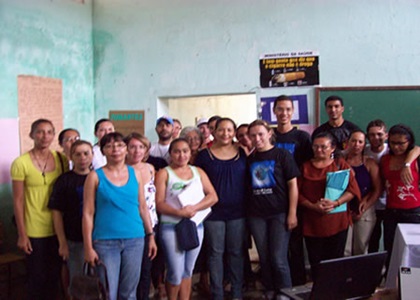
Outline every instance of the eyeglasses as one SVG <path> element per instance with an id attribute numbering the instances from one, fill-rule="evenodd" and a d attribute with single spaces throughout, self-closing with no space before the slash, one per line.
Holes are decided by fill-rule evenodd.
<path id="1" fill-rule="evenodd" d="M 109 149 L 118 149 L 126 147 L 126 144 L 124 143 L 110 143 L 106 145 L 105 144 L 104 149 L 108 150 Z"/>
<path id="2" fill-rule="evenodd" d="M 323 151 L 327 150 L 330 146 L 328 145 L 314 145 L 316 144 L 312 145 L 312 149 L 315 150 L 321 149 Z"/>
<path id="3" fill-rule="evenodd" d="M 389 141 L 390 145 L 397 146 L 402 146 L 408 143 L 410 141 L 406 140 L 408 141 L 400 142 Z"/>

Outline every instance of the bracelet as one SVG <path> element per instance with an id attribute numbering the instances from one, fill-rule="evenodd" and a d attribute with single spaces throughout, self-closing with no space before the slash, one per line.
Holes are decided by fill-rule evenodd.
<path id="1" fill-rule="evenodd" d="M 149 236 L 154 236 L 155 235 L 154 232 L 150 232 L 152 233 L 146 233 L 147 238 Z"/>
<path id="2" fill-rule="evenodd" d="M 337 200 L 337 204 L 338 204 L 336 207 L 340 206 L 341 204 L 339 200 Z"/>

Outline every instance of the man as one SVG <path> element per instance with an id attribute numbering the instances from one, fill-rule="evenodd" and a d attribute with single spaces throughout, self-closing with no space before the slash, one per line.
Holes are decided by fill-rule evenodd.
<path id="1" fill-rule="evenodd" d="M 312 157 L 312 149 L 310 135 L 305 131 L 298 129 L 292 125 L 292 118 L 294 110 L 293 102 L 291 98 L 285 95 L 281 95 L 274 101 L 273 112 L 276 116 L 277 122 L 277 127 L 275 131 L 276 139 L 276 146 L 288 150 L 294 156 L 295 160 L 299 167 L 306 161 Z"/>
<path id="2" fill-rule="evenodd" d="M 197 127 L 200 131 L 202 135 L 203 141 L 201 148 L 206 148 L 208 143 L 209 144 L 212 141 L 211 136 L 211 134 L 208 125 L 208 119 L 206 118 L 199 118 L 196 125 Z"/>
<path id="3" fill-rule="evenodd" d="M 385 123 L 379 118 L 368 123 L 366 131 L 368 140 L 370 144 L 365 147 L 365 155 L 372 157 L 379 164 L 381 157 L 389 152 L 388 144 L 386 142 L 388 136 Z M 368 252 L 370 253 L 379 251 L 382 232 L 382 228 L 385 214 L 386 202 L 386 193 L 384 191 L 375 204 L 375 208 L 376 220 L 373 231 L 370 238 Z M 411 162 L 417 159 L 420 150 L 418 146 L 415 146 L 409 153 L 404 164 L 404 167 L 401 171 L 401 177 L 404 183 L 405 182 L 409 183 L 412 177 L 410 166 Z"/>
<path id="4" fill-rule="evenodd" d="M 342 150 L 346 148 L 347 141 L 349 136 L 351 132 L 360 128 L 351 122 L 344 119 L 343 117 L 344 107 L 342 98 L 338 96 L 329 96 L 325 101 L 325 108 L 329 118 L 327 122 L 316 128 L 312 135 L 312 140 L 319 132 L 327 132 L 331 133 L 334 137 L 336 141 L 338 150 Z"/>
<path id="5" fill-rule="evenodd" d="M 292 118 L 294 110 L 293 102 L 291 98 L 285 95 L 278 96 L 274 103 L 273 112 L 276 116 L 277 122 L 277 127 L 275 131 L 276 141 L 276 146 L 288 150 L 294 157 L 296 162 L 299 167 L 306 161 L 312 157 L 312 151 L 310 135 L 306 132 L 298 129 L 292 125 Z M 301 285 L 306 283 L 306 272 L 304 258 L 303 241 L 303 237 L 301 229 L 301 220 L 299 210 L 298 212 L 298 227 L 293 230 L 289 242 L 289 261 L 292 280 L 292 285 Z"/>
<path id="6" fill-rule="evenodd" d="M 383 155 L 388 154 L 388 145 L 385 141 L 387 140 L 387 134 L 386 127 L 385 123 L 381 120 L 377 119 L 370 122 L 369 123 L 366 130 L 368 139 L 370 144 L 366 146 L 365 150 L 365 154 L 373 158 L 378 163 Z M 373 231 L 370 238 L 368 252 L 370 253 L 379 251 L 379 246 L 380 240 L 382 233 L 382 224 L 384 219 L 384 215 L 386 204 L 386 194 L 387 193 L 383 192 L 375 204 L 375 208 L 376 220 Z"/>
<path id="7" fill-rule="evenodd" d="M 169 163 L 169 147 L 172 140 L 172 136 L 174 127 L 174 122 L 172 118 L 168 116 L 163 116 L 157 119 L 155 130 L 158 136 L 158 142 L 152 143 L 151 148 L 149 154 L 155 157 L 160 157 L 164 159 Z"/>
<path id="8" fill-rule="evenodd" d="M 179 137 L 180 133 L 180 132 L 182 129 L 182 122 L 181 124 L 180 120 L 174 118 L 173 121 L 174 123 L 173 128 L 174 126 L 173 130 L 172 139 L 175 139 Z"/>

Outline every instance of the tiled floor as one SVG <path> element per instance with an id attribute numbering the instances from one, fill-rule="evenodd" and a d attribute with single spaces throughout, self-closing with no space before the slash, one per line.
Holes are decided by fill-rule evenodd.
<path id="1" fill-rule="evenodd" d="M 19 262 L 12 265 L 11 272 L 12 278 L 10 290 L 9 292 L 8 287 L 8 282 L 7 273 L 8 271 L 6 267 L 0 267 L 0 300 L 18 300 L 25 299 L 25 267 L 24 262 Z M 244 289 L 244 299 L 262 299 L 262 285 L 257 281 L 250 284 L 248 288 Z M 209 299 L 208 295 L 204 294 L 196 288 L 193 288 L 192 300 L 198 300 Z M 254 248 L 250 252 L 250 257 L 251 261 L 258 261 L 258 257 Z M 199 279 L 199 274 L 193 276 L 193 285 L 197 283 Z M 258 265 L 257 263 L 253 263 L 253 267 L 254 271 Z M 229 285 L 226 288 L 227 292 L 229 289 Z"/>
<path id="2" fill-rule="evenodd" d="M 12 280 L 11 284 L 10 295 L 8 295 L 8 281 L 6 276 L 7 270 L 3 268 L 0 269 L 0 300 L 21 300 L 25 299 L 25 288 L 24 265 L 17 265 L 13 266 L 12 273 Z M 262 299 L 262 287 L 258 280 L 252 288 L 244 289 L 244 299 Z M 195 288 L 194 287 L 191 300 L 201 300 L 208 299 L 210 298 Z M 194 284 L 198 282 L 198 275 L 194 275 L 193 280 Z M 154 299 L 158 299 L 156 296 Z M 227 291 L 229 288 L 227 286 Z"/>

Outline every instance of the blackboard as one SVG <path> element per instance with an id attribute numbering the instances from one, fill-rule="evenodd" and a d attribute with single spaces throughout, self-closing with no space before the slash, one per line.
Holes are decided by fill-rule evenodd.
<path id="1" fill-rule="evenodd" d="M 420 86 L 394 86 L 390 87 L 330 87 L 316 88 L 316 127 L 328 120 L 328 117 L 325 111 L 324 101 L 328 96 L 337 95 L 343 99 L 345 109 L 344 114 L 344 118 L 356 124 L 365 132 L 367 124 L 372 120 L 377 119 L 382 119 L 386 124 L 388 129 L 393 125 L 400 123 L 404 123 L 413 129 L 416 139 L 416 144 L 419 144 L 420 138 Z"/>

